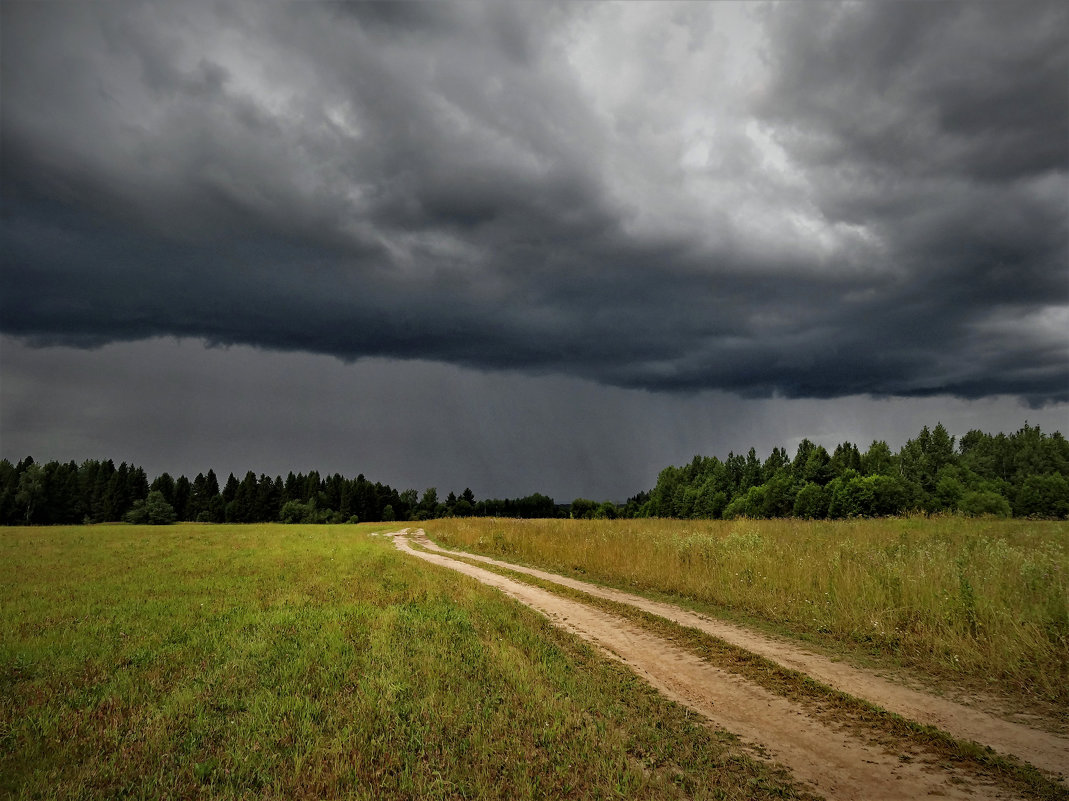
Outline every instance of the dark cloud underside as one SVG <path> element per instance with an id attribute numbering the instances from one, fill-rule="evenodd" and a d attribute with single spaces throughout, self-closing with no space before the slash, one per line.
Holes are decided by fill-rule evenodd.
<path id="1" fill-rule="evenodd" d="M 1059 404 L 1035 411 L 1005 396 L 973 401 L 944 398 L 743 399 L 718 391 L 678 394 L 612 388 L 575 378 L 478 371 L 421 361 L 364 360 L 350 366 L 324 356 L 273 353 L 244 346 L 205 349 L 192 340 L 159 339 L 109 345 L 90 351 L 61 347 L 40 349 L 0 336 L 4 380 L 0 384 L 0 456 L 16 461 L 31 453 L 38 461 L 108 458 L 142 465 L 152 476 L 164 471 L 191 477 L 211 467 L 222 475 L 252 471 L 285 475 L 289 470 L 364 475 L 402 489 L 437 487 L 442 494 L 471 487 L 478 497 L 517 497 L 538 491 L 565 503 L 577 496 L 619 501 L 653 486 L 662 467 L 689 462 L 695 453 L 721 456 L 755 447 L 762 458 L 779 445 L 793 453 L 804 436 L 832 449 L 845 439 L 866 447 L 872 439 L 886 439 L 896 450 L 924 426 L 943 421 L 957 436 L 971 429 L 1015 431 L 1026 420 L 1049 431 L 1064 427 L 1069 405 Z"/>
<path id="2" fill-rule="evenodd" d="M 608 385 L 655 390 L 724 390 L 748 397 L 1019 395 L 1034 404 L 1069 399 L 1069 11 L 1056 3 L 714 4 L 205 4 L 4 2 L 0 331 L 40 344 L 90 345 L 168 335 L 357 359 L 376 356 L 581 377 Z"/>

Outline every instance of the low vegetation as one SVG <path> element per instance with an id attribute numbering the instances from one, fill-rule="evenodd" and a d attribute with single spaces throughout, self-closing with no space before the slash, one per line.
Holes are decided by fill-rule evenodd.
<path id="1" fill-rule="evenodd" d="M 807 638 L 828 647 L 907 666 L 927 676 L 969 688 L 980 687 L 1028 705 L 1062 710 L 1069 701 L 1069 525 L 1063 522 L 980 519 L 949 517 L 832 521 L 774 520 L 770 521 L 574 520 L 535 521 L 447 519 L 425 526 L 437 543 L 521 562 L 639 592 L 665 596 L 715 614 Z"/>
<path id="2" fill-rule="evenodd" d="M 129 526 L 0 529 L 0 795 L 17 798 L 414 798 L 775 798 L 796 796 L 785 776 L 743 756 L 729 736 L 718 737 L 623 668 L 600 657 L 529 610 L 462 576 L 408 559 L 362 526 Z"/>

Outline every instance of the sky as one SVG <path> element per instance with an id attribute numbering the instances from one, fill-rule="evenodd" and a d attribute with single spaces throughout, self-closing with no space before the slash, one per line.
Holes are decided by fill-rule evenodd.
<path id="1" fill-rule="evenodd" d="M 0 8 L 0 192 L 0 456 L 45 459 L 113 458 L 172 473 L 317 470 L 365 476 L 403 488 L 473 489 L 478 497 L 529 494 L 620 500 L 652 485 L 660 468 L 701 455 L 796 446 L 804 436 L 825 445 L 886 439 L 893 447 L 940 420 L 953 432 L 1016 430 L 1025 422 L 1065 431 L 1069 420 L 1069 10 L 1059 2 L 826 3 L 76 2 L 6 0 Z"/>

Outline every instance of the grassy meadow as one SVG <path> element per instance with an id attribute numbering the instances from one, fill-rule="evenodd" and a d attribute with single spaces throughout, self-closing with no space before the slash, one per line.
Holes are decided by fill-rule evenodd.
<path id="1" fill-rule="evenodd" d="M 731 738 L 714 734 L 632 675 L 500 594 L 464 577 L 405 556 L 371 532 L 383 526 L 181 525 L 160 527 L 106 526 L 0 529 L 0 796 L 16 798 L 734 798 L 794 797 L 786 777 L 741 755 Z"/>
<path id="2" fill-rule="evenodd" d="M 632 591 L 664 597 L 725 617 L 799 637 L 882 664 L 906 666 L 945 686 L 989 690 L 1014 702 L 1062 715 L 1069 700 L 1069 522 L 949 517 L 827 521 L 779 520 L 692 521 L 656 520 L 503 520 L 464 518 L 435 521 L 424 528 L 440 544 L 521 562 Z"/>

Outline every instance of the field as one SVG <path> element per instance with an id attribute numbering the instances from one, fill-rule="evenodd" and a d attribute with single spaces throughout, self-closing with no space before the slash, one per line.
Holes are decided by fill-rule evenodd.
<path id="1" fill-rule="evenodd" d="M 1063 522 L 940 517 L 841 521 L 693 521 L 637 520 L 610 521 L 449 519 L 426 524 L 427 533 L 442 546 L 458 547 L 661 598 L 768 631 L 790 635 L 859 661 L 887 668 L 903 667 L 950 694 L 980 692 L 1000 697 L 1011 708 L 1033 710 L 1062 723 L 1069 698 L 1069 525 Z"/>
<path id="2" fill-rule="evenodd" d="M 664 699 L 627 671 L 497 592 L 448 570 L 430 567 L 398 552 L 370 526 L 109 526 L 0 529 L 0 796 L 17 798 L 657 798 L 794 797 L 789 777 L 744 755 L 732 738 L 715 734 L 684 709 Z"/>
<path id="3" fill-rule="evenodd" d="M 1052 780 L 1069 741 L 1048 733 L 1034 752 L 1049 774 L 905 721 L 696 632 L 573 590 L 538 588 L 549 584 L 498 565 L 496 574 L 434 552 L 428 540 L 401 552 L 382 533 L 404 525 L 211 525 L 0 528 L 0 796 L 18 798 L 737 798 L 804 797 L 798 778 L 836 798 L 836 782 L 853 781 L 855 790 L 891 780 L 919 794 L 958 786 L 949 796 L 1069 798 L 1064 780 Z M 688 607 L 818 646 L 838 660 L 879 667 L 979 704 L 1001 698 L 1001 711 L 1040 713 L 1027 722 L 1064 733 L 1067 695 L 1067 526 L 1063 523 L 919 518 L 846 522 L 538 521 L 451 519 L 423 524 L 437 543 L 534 565 Z M 712 725 L 742 696 L 763 698 L 727 728 L 771 745 L 832 746 L 839 767 L 804 774 L 806 763 L 790 762 L 794 778 Z M 682 707 L 579 639 L 593 639 L 669 685 L 693 676 Z M 569 628 L 567 633 L 482 581 L 497 585 Z M 623 647 L 604 645 L 626 629 Z"/>

